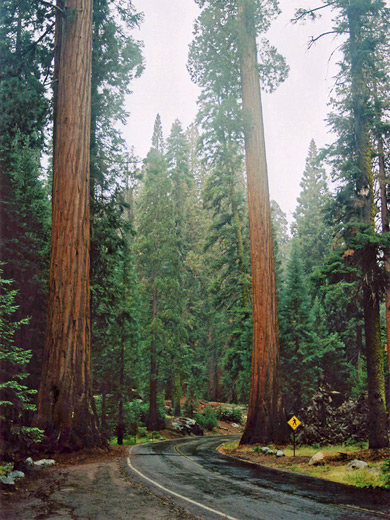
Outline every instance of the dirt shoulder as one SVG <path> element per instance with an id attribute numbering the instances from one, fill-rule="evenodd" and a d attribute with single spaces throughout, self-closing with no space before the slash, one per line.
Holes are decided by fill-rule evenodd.
<path id="1" fill-rule="evenodd" d="M 106 520 L 111 517 L 117 520 L 185 520 L 200 520 L 196 516 L 179 507 L 169 498 L 162 498 L 137 482 L 124 470 L 124 459 L 128 451 L 128 447 L 116 447 L 109 452 L 103 451 L 82 451 L 73 454 L 56 456 L 57 464 L 53 467 L 30 473 L 20 482 L 16 491 L 9 493 L 3 491 L 1 497 L 0 520 Z"/>

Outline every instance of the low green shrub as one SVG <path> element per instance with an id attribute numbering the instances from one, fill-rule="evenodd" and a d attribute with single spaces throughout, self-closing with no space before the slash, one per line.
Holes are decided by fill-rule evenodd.
<path id="1" fill-rule="evenodd" d="M 346 447 L 347 446 L 356 447 L 360 449 L 367 449 L 368 447 L 368 442 L 364 441 L 357 441 L 353 439 L 349 439 L 344 443 Z"/>
<path id="2" fill-rule="evenodd" d="M 201 428 L 211 431 L 216 427 L 218 426 L 218 423 L 217 418 L 211 406 L 206 406 L 203 413 L 204 414 L 198 413 L 194 415 L 194 419 Z"/>
<path id="3" fill-rule="evenodd" d="M 138 433 L 137 433 L 139 438 L 147 438 L 148 436 L 148 431 L 146 427 L 140 426 L 138 429 Z"/>
<path id="4" fill-rule="evenodd" d="M 228 422 L 235 422 L 240 424 L 243 422 L 243 418 L 241 409 L 238 407 L 232 406 L 234 407 L 225 407 L 219 406 L 216 411 L 216 416 L 218 420 L 222 420 Z"/>
<path id="5" fill-rule="evenodd" d="M 148 404 L 139 399 L 135 399 L 131 401 L 125 402 L 125 415 L 126 423 L 128 426 L 129 434 L 136 435 L 140 427 L 144 426 L 145 417 L 147 413 L 148 409 Z"/>
<path id="6" fill-rule="evenodd" d="M 384 482 L 384 487 L 388 489 L 390 489 L 390 458 L 387 458 L 381 468 L 382 474 L 383 472 Z"/>
<path id="7" fill-rule="evenodd" d="M 198 411 L 198 401 L 194 394 L 189 394 L 189 395 L 186 399 L 183 406 L 183 411 L 186 417 L 188 417 L 193 418 L 194 416 Z"/>

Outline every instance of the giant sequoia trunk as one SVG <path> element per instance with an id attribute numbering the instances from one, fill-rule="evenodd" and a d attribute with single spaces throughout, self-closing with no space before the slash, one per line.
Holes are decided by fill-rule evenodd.
<path id="1" fill-rule="evenodd" d="M 364 246 L 361 263 L 362 272 L 364 325 L 366 348 L 369 413 L 368 419 L 369 427 L 369 448 L 381 448 L 389 446 L 389 442 L 386 424 L 386 412 L 383 349 L 381 343 L 379 303 L 379 295 L 375 286 L 375 274 L 377 266 L 377 252 L 374 244 L 367 240 Z M 359 209 L 359 219 L 365 227 L 365 234 L 375 233 L 375 224 L 374 187 L 369 134 L 367 99 L 367 84 L 365 80 L 362 48 L 360 4 L 352 4 L 347 11 L 349 30 L 349 48 L 351 63 L 351 78 L 352 112 L 354 123 L 357 169 L 356 183 L 357 205 Z"/>
<path id="2" fill-rule="evenodd" d="M 253 12 L 253 2 L 249 0 L 238 0 L 239 44 L 245 139 L 249 218 L 251 250 L 253 303 L 253 347 L 250 392 L 247 423 L 240 444 L 282 440 L 285 435 L 285 427 L 282 418 L 281 399 L 279 379 L 279 345 L 274 258 L 271 220 L 261 103 L 257 58 L 256 35 Z"/>
<path id="3" fill-rule="evenodd" d="M 58 4 L 56 25 L 54 142 L 50 281 L 48 307 L 48 319 L 41 384 L 39 392 L 36 424 L 46 431 L 58 448 L 79 448 L 101 444 L 103 439 L 99 429 L 92 391 L 90 364 L 90 320 L 89 249 L 90 245 L 89 174 L 89 147 L 90 143 L 92 10 L 92 0 L 64 0 Z"/>

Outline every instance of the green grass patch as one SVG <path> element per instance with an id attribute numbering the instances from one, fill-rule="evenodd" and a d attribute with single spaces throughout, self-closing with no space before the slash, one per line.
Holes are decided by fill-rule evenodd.
<path id="1" fill-rule="evenodd" d="M 295 453 L 296 456 L 306 456 L 311 457 L 320 450 L 325 455 L 336 455 L 340 452 L 345 453 L 352 453 L 368 447 L 368 443 L 358 443 L 360 444 L 347 445 L 343 444 L 331 446 L 321 446 L 317 445 L 311 446 L 296 446 Z M 261 448 L 264 446 L 257 446 L 245 445 L 240 447 L 240 451 L 249 452 L 253 451 L 261 454 Z M 226 451 L 228 451 L 235 449 L 239 446 L 239 441 L 225 442 L 222 446 Z M 292 457 L 294 454 L 294 450 L 292 444 L 285 447 L 281 447 L 286 457 Z M 280 448 L 270 444 L 266 445 L 275 450 Z"/>
<path id="2" fill-rule="evenodd" d="M 222 444 L 222 448 L 226 450 L 226 451 L 230 451 L 235 449 L 238 447 L 239 443 L 238 439 L 237 441 L 226 442 Z"/>
<path id="3" fill-rule="evenodd" d="M 336 454 L 340 452 L 347 453 L 352 453 L 368 447 L 368 443 L 357 443 L 359 444 L 347 445 L 343 444 L 331 446 L 296 446 L 295 455 L 298 456 L 307 456 L 311 457 L 320 450 L 325 456 L 328 454 Z M 284 448 L 282 448 L 286 456 L 293 456 L 294 453 L 292 444 Z"/>
<path id="4" fill-rule="evenodd" d="M 281 464 L 275 464 L 275 467 L 282 469 L 287 469 L 295 472 L 313 477 L 325 479 L 331 481 L 363 488 L 366 487 L 384 487 L 385 483 L 385 479 L 383 473 L 379 472 L 370 472 L 369 469 L 347 471 L 345 466 L 332 466 L 328 465 L 318 466 L 311 466 L 298 464 L 289 466 Z"/>

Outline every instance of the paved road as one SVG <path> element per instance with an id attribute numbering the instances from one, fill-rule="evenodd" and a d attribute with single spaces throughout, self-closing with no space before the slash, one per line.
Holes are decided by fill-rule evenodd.
<path id="1" fill-rule="evenodd" d="M 262 467 L 232 459 L 222 455 L 215 450 L 219 444 L 233 437 L 220 437 L 210 437 L 192 438 L 176 441 L 140 445 L 132 447 L 127 460 L 128 470 L 135 474 L 145 483 L 166 494 L 170 494 L 184 507 L 205 520 L 227 519 L 232 520 L 366 520 L 390 518 L 390 493 L 354 489 L 350 487 L 321 480 Z"/>

